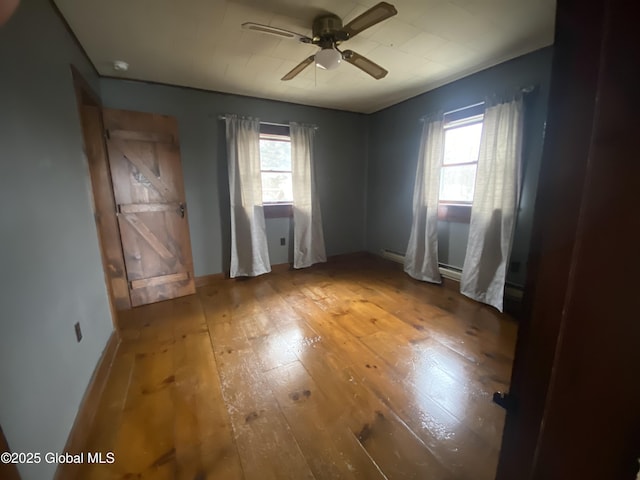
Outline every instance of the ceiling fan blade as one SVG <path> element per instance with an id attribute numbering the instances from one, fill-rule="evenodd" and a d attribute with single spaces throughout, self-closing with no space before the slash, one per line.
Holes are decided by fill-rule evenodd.
<path id="1" fill-rule="evenodd" d="M 246 22 L 242 24 L 242 28 L 258 32 L 277 36 L 281 38 L 296 40 L 303 43 L 312 43 L 312 39 L 303 35 L 283 29 L 278 28 L 267 25 L 260 24 L 251 22 Z"/>
<path id="2" fill-rule="evenodd" d="M 367 58 L 351 50 L 345 50 L 343 53 L 343 59 L 349 63 L 350 63 L 376 79 L 383 79 L 388 73 L 388 71 Z"/>
<path id="3" fill-rule="evenodd" d="M 284 76 L 281 80 L 285 81 L 290 80 L 297 76 L 301 72 L 309 65 L 314 62 L 315 54 L 307 58 L 300 63 Z"/>
<path id="4" fill-rule="evenodd" d="M 386 2 L 381 2 L 354 19 L 344 26 L 343 31 L 347 33 L 350 38 L 356 35 L 366 29 L 380 22 L 397 14 L 396 8 L 392 5 Z"/>

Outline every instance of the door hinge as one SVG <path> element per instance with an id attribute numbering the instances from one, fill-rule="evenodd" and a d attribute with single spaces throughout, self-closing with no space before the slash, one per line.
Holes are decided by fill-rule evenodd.
<path id="1" fill-rule="evenodd" d="M 493 402 L 500 406 L 508 411 L 512 411 L 516 408 L 516 403 L 515 399 L 513 395 L 507 392 L 494 392 L 493 397 Z"/>
<path id="2" fill-rule="evenodd" d="M 110 140 L 110 133 L 108 129 L 105 129 L 104 134 L 105 139 Z"/>

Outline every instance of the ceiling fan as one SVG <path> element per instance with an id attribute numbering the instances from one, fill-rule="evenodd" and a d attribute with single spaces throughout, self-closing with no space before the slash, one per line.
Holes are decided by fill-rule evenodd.
<path id="1" fill-rule="evenodd" d="M 310 37 L 286 30 L 252 22 L 242 23 L 243 28 L 305 43 L 319 46 L 320 50 L 315 54 L 305 59 L 284 76 L 282 80 L 290 80 L 295 77 L 314 61 L 318 67 L 326 69 L 333 69 L 338 67 L 342 60 L 350 63 L 376 79 L 382 79 L 387 75 L 388 71 L 367 58 L 351 50 L 340 50 L 337 46 L 363 31 L 397 14 L 396 7 L 386 2 L 381 2 L 343 26 L 342 21 L 339 17 L 333 14 L 322 15 L 315 18 L 312 27 L 312 37 Z"/>

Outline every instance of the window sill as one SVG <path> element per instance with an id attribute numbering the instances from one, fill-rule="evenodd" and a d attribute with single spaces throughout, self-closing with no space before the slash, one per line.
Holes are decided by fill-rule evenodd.
<path id="1" fill-rule="evenodd" d="M 463 223 L 470 224 L 471 210 L 472 206 L 469 204 L 447 204 L 441 203 L 438 207 L 438 220 L 456 223 Z"/>
<path id="2" fill-rule="evenodd" d="M 293 205 L 290 203 L 284 203 L 280 204 L 263 204 L 265 218 L 287 218 L 293 217 Z"/>

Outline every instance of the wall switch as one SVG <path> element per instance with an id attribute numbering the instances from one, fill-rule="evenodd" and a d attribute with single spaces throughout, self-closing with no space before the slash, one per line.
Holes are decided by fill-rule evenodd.
<path id="1" fill-rule="evenodd" d="M 81 328 L 79 322 L 77 322 L 76 324 L 75 322 L 74 328 L 76 336 L 77 342 L 80 342 L 82 339 L 83 338 Z"/>
<path id="2" fill-rule="evenodd" d="M 282 237 L 280 239 L 280 245 L 282 246 L 286 245 L 285 239 L 286 238 Z"/>

